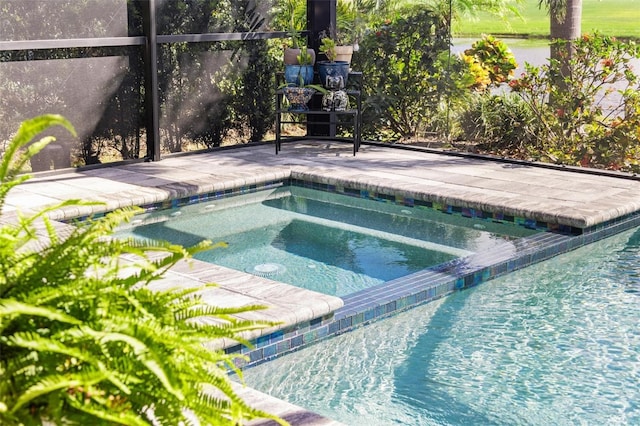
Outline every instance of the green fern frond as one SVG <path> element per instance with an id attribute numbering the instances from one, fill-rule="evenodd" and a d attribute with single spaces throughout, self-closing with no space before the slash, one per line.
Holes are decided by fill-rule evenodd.
<path id="1" fill-rule="evenodd" d="M 241 374 L 235 363 L 246 356 L 207 349 L 215 339 L 226 338 L 248 345 L 239 335 L 243 331 L 272 326 L 273 322 L 248 320 L 237 317 L 265 307 L 255 306 L 219 308 L 206 305 L 198 293 L 209 286 L 155 292 L 148 284 L 161 278 L 169 268 L 199 252 L 224 245 L 204 241 L 190 248 L 157 241 L 118 240 L 112 237 L 114 230 L 124 221 L 130 220 L 139 209 L 121 209 L 59 233 L 51 219 L 55 210 L 75 205 L 98 204 L 70 200 L 29 215 L 18 214 L 0 229 L 0 424 L 39 424 L 45 419 L 54 424 L 149 424 L 153 417 L 166 420 L 165 425 L 191 421 L 188 412 L 202 424 L 239 424 L 246 419 L 258 417 L 273 418 L 247 406 L 231 387 L 228 370 Z M 48 137 L 34 143 L 30 140 L 50 125 L 71 126 L 59 116 L 47 116 L 24 123 L 0 162 L 0 215 L 7 191 L 28 178 L 18 174 L 31 156 L 49 142 Z M 218 390 L 214 399 L 202 398 L 203 391 L 208 385 Z"/>
<path id="2" fill-rule="evenodd" d="M 203 390 L 199 393 L 199 397 L 196 403 L 199 411 L 225 412 L 225 409 L 230 409 L 228 415 L 233 419 L 245 419 L 249 420 L 258 419 L 270 419 L 283 426 L 289 426 L 288 422 L 264 411 L 256 409 L 246 404 L 242 398 L 237 394 L 229 382 L 224 391 L 225 397 L 233 396 L 231 404 L 217 396 L 219 394 L 216 390 L 214 392 Z M 218 424 L 214 421 L 218 418 L 213 418 L 212 424 Z M 216 386 L 222 386 L 222 384 L 216 383 Z"/>
<path id="3" fill-rule="evenodd" d="M 60 390 L 74 389 L 79 387 L 96 384 L 105 378 L 102 372 L 96 371 L 84 371 L 80 373 L 66 375 L 54 374 L 43 377 L 23 392 L 15 402 L 9 409 L 10 413 L 15 413 L 26 404 L 39 397 Z"/>
<path id="4" fill-rule="evenodd" d="M 171 300 L 176 309 L 184 309 L 179 306 L 184 304 L 186 309 L 201 301 L 201 293 L 205 290 L 220 287 L 214 283 L 207 283 L 198 286 L 188 287 L 175 287 L 167 289 L 163 292 L 163 296 L 166 296 L 170 300 Z M 157 294 L 155 291 L 150 294 Z"/>
<path id="5" fill-rule="evenodd" d="M 20 332 L 10 336 L 7 340 L 7 345 L 27 349 L 33 351 L 29 353 L 37 353 L 61 356 L 60 360 L 74 360 L 72 365 L 76 365 L 80 368 L 87 368 L 88 364 L 103 374 L 102 379 L 108 381 L 124 393 L 131 393 L 130 389 L 121 378 L 121 374 L 105 365 L 91 348 L 89 342 L 82 344 L 83 340 L 77 340 L 71 343 L 73 345 L 66 344 L 67 338 L 55 339 L 59 336 L 52 336 L 52 338 L 47 338 L 32 332 Z M 22 376 L 25 378 L 32 376 L 34 371 L 27 371 L 28 364 L 23 362 L 22 368 L 16 368 L 20 365 L 8 365 L 7 370 L 18 376 Z M 52 356 L 43 356 L 41 357 L 49 360 L 53 359 Z M 70 333 L 65 333 L 68 338 Z M 65 368 L 67 371 L 70 367 Z"/>
<path id="6" fill-rule="evenodd" d="M 49 237 L 49 244 L 53 246 L 54 246 L 60 243 L 60 240 L 58 236 L 57 230 L 54 228 L 52 223 L 50 219 L 46 216 L 44 216 L 43 219 L 44 224 L 47 234 Z"/>
<path id="7" fill-rule="evenodd" d="M 169 375 L 165 367 L 153 349 L 140 340 L 128 335 L 121 333 L 98 332 L 81 326 L 82 330 L 97 339 L 103 344 L 114 342 L 121 342 L 127 345 L 132 349 L 133 353 L 142 364 L 155 376 L 168 392 L 179 400 L 183 400 L 185 395 L 170 382 Z"/>
<path id="8" fill-rule="evenodd" d="M 235 307 L 221 307 L 213 305 L 205 305 L 201 304 L 188 306 L 189 302 L 182 300 L 176 302 L 175 308 L 178 319 L 184 320 L 207 316 L 219 316 L 230 317 L 228 316 L 254 311 L 264 310 L 268 308 L 263 305 L 246 305 Z M 197 289 L 201 291 L 202 286 Z"/>
<path id="9" fill-rule="evenodd" d="M 76 348 L 68 346 L 60 341 L 44 337 L 35 332 L 28 331 L 18 332 L 7 337 L 7 344 L 10 346 L 15 346 L 26 349 L 34 350 L 40 352 L 48 352 L 66 355 L 70 357 L 75 357 L 79 359 L 85 359 L 85 354 L 80 350 Z"/>
<path id="10" fill-rule="evenodd" d="M 205 420 L 209 424 L 233 424 L 232 421 L 240 420 L 243 417 L 237 416 L 234 420 L 232 409 L 232 405 L 229 400 L 213 396 L 212 394 L 204 392 L 199 392 L 192 404 L 194 409 L 200 412 L 210 413 Z"/>
<path id="11" fill-rule="evenodd" d="M 61 126 L 67 129 L 71 134 L 75 136 L 75 131 L 70 122 L 59 115 L 54 115 L 50 114 L 40 116 L 29 120 L 25 120 L 20 126 L 16 134 L 5 150 L 5 152 L 0 162 L 0 210 L 4 205 L 4 201 L 9 190 L 28 179 L 30 176 L 22 176 L 16 177 L 24 168 L 27 161 L 47 144 L 51 141 L 50 137 L 46 138 L 32 145 L 24 152 L 19 151 L 25 147 L 40 133 L 52 126 Z"/>
<path id="12" fill-rule="evenodd" d="M 107 401 L 100 404 L 87 404 L 85 399 L 80 401 L 76 398 L 66 394 L 66 401 L 75 409 L 90 415 L 90 418 L 95 418 L 100 419 L 111 424 L 118 424 L 132 426 L 147 426 L 150 424 L 147 420 L 136 413 L 129 410 L 127 411 L 115 411 L 109 408 L 104 408 L 109 406 Z"/>
<path id="13" fill-rule="evenodd" d="M 0 186 L 0 207 L 4 207 L 4 201 L 9 191 L 16 186 L 28 180 L 29 176 L 20 176 L 13 179 L 13 181 L 7 183 Z"/>
<path id="14" fill-rule="evenodd" d="M 69 121 L 60 115 L 49 114 L 45 114 L 22 122 L 17 132 L 7 150 L 0 167 L 0 180 L 4 180 L 10 169 L 11 160 L 16 157 L 16 152 L 25 146 L 34 138 L 45 130 L 53 126 L 61 126 L 65 128 L 74 136 L 76 135 L 75 130 Z"/>
<path id="15" fill-rule="evenodd" d="M 5 357 L 4 362 L 0 364 L 0 377 L 4 378 L 13 376 L 18 377 L 23 376 L 27 377 L 34 376 L 38 370 L 37 363 L 39 358 L 39 354 L 33 350 L 28 352 L 21 352 L 20 355 L 9 357 Z M 10 384 L 10 380 L 0 380 L 0 386 L 4 386 Z M 0 395 L 5 395 L 6 391 L 4 392 L 0 392 Z"/>
<path id="16" fill-rule="evenodd" d="M 78 325 L 82 323 L 81 321 L 56 309 L 46 307 L 36 306 L 10 299 L 0 299 L 0 332 L 6 327 L 11 320 L 21 315 L 28 316 L 34 316 L 46 318 L 49 320 L 63 322 L 69 324 Z"/>

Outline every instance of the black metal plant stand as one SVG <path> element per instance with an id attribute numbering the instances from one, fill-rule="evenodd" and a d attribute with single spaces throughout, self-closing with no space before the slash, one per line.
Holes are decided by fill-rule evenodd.
<path id="1" fill-rule="evenodd" d="M 362 106 L 361 97 L 362 72 L 350 72 L 347 80 L 351 88 L 346 90 L 350 100 L 350 107 L 344 110 L 338 111 L 334 110 L 326 111 L 321 108 L 313 105 L 320 105 L 320 102 L 309 102 L 313 106 L 308 110 L 289 110 L 284 104 L 284 95 L 282 89 L 278 89 L 275 96 L 276 108 L 276 130 L 275 153 L 278 154 L 281 150 L 281 144 L 283 140 L 344 140 L 345 138 L 337 136 L 337 130 L 338 126 L 350 125 L 353 131 L 351 140 L 353 144 L 353 155 L 356 155 L 359 149 L 361 141 L 361 127 L 362 121 L 361 110 Z M 315 121 L 311 125 L 316 126 L 320 125 L 328 126 L 328 132 L 324 132 L 327 136 L 310 135 L 308 131 L 306 136 L 302 136 L 288 137 L 282 136 L 282 125 L 295 123 L 307 125 L 307 130 L 310 122 L 309 117 L 322 116 L 328 117 L 328 122 L 319 123 Z M 292 115 L 301 115 L 305 117 L 303 121 L 295 121 L 286 118 L 288 114 Z M 350 120 L 346 121 L 339 118 L 343 116 L 350 118 Z M 322 97 L 322 93 L 316 92 L 315 97 Z M 283 78 L 279 75 L 276 79 L 280 82 Z"/>

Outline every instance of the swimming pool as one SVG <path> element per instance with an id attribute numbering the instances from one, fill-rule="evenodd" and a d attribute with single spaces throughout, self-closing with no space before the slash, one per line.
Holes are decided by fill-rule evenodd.
<path id="1" fill-rule="evenodd" d="M 196 254 L 197 259 L 331 295 L 344 296 L 478 252 L 487 252 L 537 232 L 523 227 L 490 221 L 457 217 L 432 210 L 376 201 L 293 186 L 285 187 L 185 206 L 173 210 L 151 212 L 136 217 L 129 228 L 121 230 L 117 235 L 166 240 L 186 246 L 192 245 L 204 239 L 227 242 L 228 247 Z"/>
<path id="2" fill-rule="evenodd" d="M 600 241 L 475 287 L 316 344 L 245 371 L 245 379 L 249 386 L 349 425 L 507 425 L 640 424 L 640 263 L 640 227 Z"/>

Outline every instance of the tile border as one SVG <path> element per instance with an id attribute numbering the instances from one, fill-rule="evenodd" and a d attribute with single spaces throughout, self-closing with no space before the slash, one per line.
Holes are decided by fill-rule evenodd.
<path id="1" fill-rule="evenodd" d="M 238 360 L 235 365 L 240 368 L 248 368 L 271 360 L 286 354 L 377 321 L 441 298 L 456 292 L 473 287 L 490 280 L 551 258 L 635 227 L 640 226 L 640 214 L 607 226 L 603 226 L 580 235 L 570 235 L 547 232 L 519 239 L 519 251 L 514 256 L 505 256 L 498 253 L 478 253 L 465 258 L 455 260 L 405 277 L 390 281 L 375 287 L 344 297 L 344 306 L 321 319 L 297 325 L 273 337 L 266 336 L 260 341 L 251 342 L 255 348 L 239 347 L 228 348 L 227 353 L 237 352 L 247 356 L 247 360 Z"/>
<path id="2" fill-rule="evenodd" d="M 308 323 L 299 324 L 278 335 L 266 336 L 260 341 L 252 342 L 254 348 L 240 347 L 228 348 L 227 353 L 240 352 L 248 359 L 236 361 L 239 368 L 248 368 L 335 336 L 438 299 L 551 258 L 640 225 L 640 213 L 632 214 L 584 229 L 569 227 L 549 227 L 546 223 L 524 218 L 510 217 L 494 213 L 490 214 L 474 214 L 473 210 L 444 205 L 386 193 L 375 193 L 355 187 L 344 187 L 332 184 L 291 178 L 290 184 L 307 188 L 385 202 L 392 202 L 409 207 L 423 207 L 450 214 L 494 221 L 501 221 L 544 232 L 516 240 L 517 252 L 509 256 L 506 251 L 494 253 L 478 253 L 464 258 L 458 259 L 343 297 L 345 305 L 330 315 Z"/>
<path id="3" fill-rule="evenodd" d="M 468 207 L 462 207 L 428 200 L 428 195 L 421 197 L 406 195 L 406 191 L 399 189 L 375 192 L 363 188 L 363 186 L 353 181 L 351 186 L 338 183 L 324 183 L 319 181 L 327 178 L 310 179 L 311 175 L 305 175 L 305 179 L 290 177 L 212 191 L 140 205 L 143 214 L 160 210 L 168 210 L 199 203 L 216 200 L 273 189 L 285 186 L 294 186 L 311 189 L 379 202 L 390 203 L 410 208 L 427 209 L 433 211 L 466 218 L 478 219 L 498 223 L 506 223 L 534 230 L 567 233 L 576 235 L 582 233 L 582 229 L 566 225 L 554 224 L 534 219 Z M 91 217 L 99 219 L 110 212 L 106 211 L 83 215 L 71 218 L 64 218 L 59 221 L 66 223 L 85 221 Z"/>
<path id="4" fill-rule="evenodd" d="M 236 361 L 236 367 L 245 368 L 265 362 L 274 358 L 404 311 L 523 268 L 640 225 L 640 212 L 627 215 L 583 229 L 564 225 L 551 224 L 533 219 L 430 201 L 428 195 L 410 194 L 401 189 L 385 188 L 376 192 L 366 189 L 367 185 L 356 182 L 344 182 L 306 173 L 300 178 L 291 176 L 243 186 L 239 186 L 141 205 L 144 212 L 169 209 L 287 186 L 296 186 L 413 208 L 422 208 L 457 216 L 510 224 L 540 231 L 537 235 L 516 239 L 517 251 L 512 255 L 507 255 L 507 250 L 490 253 L 478 253 L 451 261 L 344 297 L 344 306 L 327 315 L 287 327 L 251 341 L 252 348 L 238 344 L 225 349 L 225 353 L 238 353 L 247 357 Z M 88 215 L 60 221 L 66 223 L 87 220 Z M 99 212 L 92 215 L 95 219 L 108 213 Z"/>

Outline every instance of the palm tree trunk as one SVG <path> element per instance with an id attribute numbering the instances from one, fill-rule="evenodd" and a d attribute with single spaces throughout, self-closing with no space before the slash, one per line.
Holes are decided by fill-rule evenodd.
<path id="1" fill-rule="evenodd" d="M 560 74 L 553 77 L 556 85 L 562 89 L 566 86 L 565 78 L 571 78 L 571 69 L 570 62 L 575 53 L 573 41 L 581 36 L 581 29 L 582 0 L 547 0 L 550 18 L 550 36 L 551 40 L 550 53 L 550 57 L 552 61 L 557 60 L 560 65 Z M 557 101 L 553 99 L 549 99 L 552 104 Z"/>
<path id="2" fill-rule="evenodd" d="M 550 34 L 552 39 L 572 40 L 579 37 L 581 32 L 582 0 L 553 0 L 549 2 L 550 22 Z"/>
<path id="3" fill-rule="evenodd" d="M 550 37 L 552 42 L 561 41 L 560 43 L 552 43 L 551 48 L 551 59 L 555 59 L 560 60 L 565 63 L 569 61 L 573 54 L 573 45 L 572 41 L 580 37 L 581 33 L 582 0 L 549 0 L 548 4 L 550 17 Z"/>

